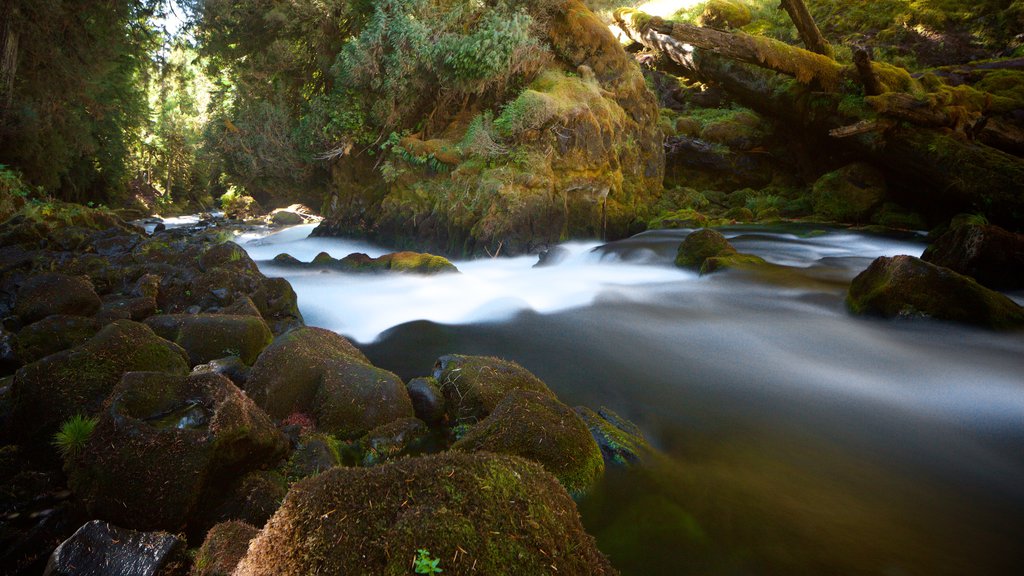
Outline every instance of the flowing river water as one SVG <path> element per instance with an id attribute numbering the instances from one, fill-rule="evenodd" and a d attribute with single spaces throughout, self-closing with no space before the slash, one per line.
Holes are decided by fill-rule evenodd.
<path id="1" fill-rule="evenodd" d="M 645 468 L 609 471 L 601 485 L 578 503 L 586 527 L 624 575 L 739 575 L 850 574 L 909 575 L 1024 574 L 1024 333 L 995 333 L 928 320 L 888 321 L 851 317 L 842 304 L 849 281 L 878 255 L 921 254 L 925 244 L 917 237 L 894 238 L 811 226 L 723 228 L 737 249 L 789 267 L 760 272 L 732 271 L 701 277 L 671 265 L 677 247 L 688 231 L 654 231 L 608 245 L 569 243 L 567 258 L 553 267 L 533 268 L 536 256 L 455 262 L 462 273 L 436 276 L 359 275 L 275 267 L 270 259 L 284 251 L 306 262 L 323 250 L 338 258 L 355 251 L 380 256 L 382 248 L 343 239 L 307 238 L 311 226 L 300 226 L 266 237 L 239 240 L 267 276 L 286 276 L 296 290 L 307 324 L 333 329 L 355 341 L 374 363 L 407 379 L 430 373 L 436 357 L 448 353 L 495 355 L 515 360 L 542 378 L 567 405 L 606 406 L 635 422 L 664 456 Z"/>

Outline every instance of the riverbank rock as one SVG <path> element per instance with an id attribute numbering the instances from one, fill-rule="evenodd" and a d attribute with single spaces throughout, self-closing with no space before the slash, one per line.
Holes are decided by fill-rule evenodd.
<path id="1" fill-rule="evenodd" d="M 378 273 L 395 272 L 428 275 L 449 272 L 459 272 L 458 268 L 444 257 L 431 254 L 406 251 L 386 254 L 373 259 L 365 253 L 352 253 L 340 259 L 333 258 L 329 253 L 321 252 L 309 263 L 304 263 L 286 253 L 277 255 L 272 261 L 277 265 L 293 267 L 324 268 L 347 272 Z"/>
<path id="2" fill-rule="evenodd" d="M 649 459 L 654 450 L 645 439 L 641 430 L 634 424 L 607 408 L 603 407 L 596 411 L 583 406 L 573 408 L 586 425 L 597 443 L 600 449 L 606 465 L 622 467 L 642 464 Z"/>
<path id="3" fill-rule="evenodd" d="M 815 213 L 823 217 L 841 222 L 864 223 L 868 221 L 873 211 L 882 205 L 887 195 L 885 177 L 875 168 L 865 163 L 854 163 L 822 176 L 813 184 L 812 199 Z"/>
<path id="4" fill-rule="evenodd" d="M 55 314 L 90 316 L 98 312 L 102 305 L 102 301 L 96 293 L 92 284 L 87 279 L 63 274 L 41 274 L 30 278 L 22 284 L 17 294 L 14 312 L 24 323 L 28 324 Z"/>
<path id="5" fill-rule="evenodd" d="M 374 428 L 356 442 L 356 448 L 359 452 L 359 466 L 373 466 L 410 455 L 424 452 L 430 431 L 424 422 L 416 418 L 405 417 Z"/>
<path id="6" fill-rule="evenodd" d="M 69 576 L 92 575 L 119 576 L 184 576 L 188 569 L 188 561 L 185 552 L 186 545 L 184 540 L 166 532 L 139 532 L 122 528 L 99 520 L 93 520 L 80 528 L 67 540 L 60 544 L 52 554 L 44 572 L 44 576 Z"/>
<path id="7" fill-rule="evenodd" d="M 679 246 L 675 260 L 676 266 L 698 271 L 703 275 L 722 269 L 765 264 L 764 260 L 757 256 L 739 253 L 720 232 L 712 229 L 706 228 L 690 233 Z"/>
<path id="8" fill-rule="evenodd" d="M 922 259 L 935 265 L 945 267 L 973 278 L 981 284 L 993 289 L 1012 290 L 1024 288 L 1024 234 L 1012 233 L 994 225 L 965 223 L 954 226 L 925 250 Z"/>
<path id="9" fill-rule="evenodd" d="M 356 575 L 406 574 L 421 548 L 438 560 L 445 575 L 518 573 L 525 574 L 599 575 L 616 573 L 583 529 L 573 502 L 557 481 L 539 465 L 520 458 L 483 453 L 465 454 L 448 453 L 408 459 L 369 468 L 336 468 L 295 484 L 278 512 L 256 538 L 234 572 L 235 576 Z"/>
<path id="10" fill-rule="evenodd" d="M 433 376 L 444 396 L 449 423 L 453 424 L 474 423 L 487 417 L 506 396 L 514 390 L 534 391 L 553 398 L 553 394 L 543 382 L 523 367 L 513 362 L 493 357 L 458 355 L 447 355 L 439 358 L 435 364 Z"/>
<path id="11" fill-rule="evenodd" d="M 178 530 L 191 518 L 206 489 L 216 489 L 218 484 L 281 458 L 287 450 L 287 441 L 263 412 L 231 382 L 215 373 L 183 376 L 149 372 L 132 372 L 125 375 L 112 393 L 85 449 L 66 463 L 70 486 L 91 515 L 128 527 L 145 530 L 159 529 Z"/>
<path id="12" fill-rule="evenodd" d="M 318 474 L 341 464 L 340 444 L 336 439 L 327 435 L 319 433 L 309 433 L 301 436 L 285 467 L 285 472 L 290 482 Z"/>
<path id="13" fill-rule="evenodd" d="M 1005 296 L 982 286 L 970 278 L 911 256 L 879 257 L 852 281 L 846 301 L 849 309 L 856 314 L 866 314 L 887 317 L 927 317 L 977 325 L 995 329 L 1024 328 L 1024 309 Z"/>
<path id="14" fill-rule="evenodd" d="M 180 347 L 159 337 L 146 325 L 126 320 L 118 320 L 105 327 L 89 340 L 76 348 L 52 354 L 19 369 L 15 374 L 11 389 L 13 431 L 17 437 L 26 440 L 46 441 L 61 422 L 77 414 L 95 414 L 126 371 L 154 371 L 175 374 L 188 374 L 187 354 Z"/>
<path id="15" fill-rule="evenodd" d="M 95 319 L 81 316 L 59 315 L 52 315 L 31 324 L 21 329 L 17 335 L 17 348 L 18 358 L 25 363 L 31 363 L 51 354 L 82 344 L 94 336 L 100 328 Z"/>
<path id="16" fill-rule="evenodd" d="M 243 522 L 231 521 L 218 524 L 209 531 L 203 544 L 196 554 L 190 576 L 230 576 L 239 562 L 248 550 L 249 544 L 259 532 L 258 528 Z"/>
<path id="17" fill-rule="evenodd" d="M 191 366 L 195 366 L 230 356 L 237 356 L 246 364 L 253 364 L 262 350 L 272 342 L 273 335 L 261 316 L 221 314 L 174 314 L 149 317 L 145 322 L 158 335 L 181 346 L 188 354 Z"/>
<path id="18" fill-rule="evenodd" d="M 431 426 L 439 425 L 444 422 L 446 416 L 445 399 L 436 379 L 432 377 L 421 377 L 410 380 L 406 385 L 406 389 L 412 403 L 416 417 Z"/>
<path id="19" fill-rule="evenodd" d="M 358 438 L 373 429 L 400 419 L 414 417 L 414 411 L 404 384 L 398 376 L 390 372 L 352 358 L 344 358 L 326 361 L 313 406 L 318 428 L 346 440 Z"/>
<path id="20" fill-rule="evenodd" d="M 549 395 L 535 391 L 513 390 L 496 406 L 489 416 L 468 431 L 451 449 L 455 451 L 483 451 L 520 456 L 540 463 L 557 478 L 571 495 L 580 496 L 586 493 L 604 473 L 604 461 L 601 451 L 584 422 L 573 410 Z"/>

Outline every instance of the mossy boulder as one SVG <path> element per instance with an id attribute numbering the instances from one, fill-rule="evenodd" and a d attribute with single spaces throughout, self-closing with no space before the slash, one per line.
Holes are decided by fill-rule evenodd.
<path id="1" fill-rule="evenodd" d="M 254 470 L 244 475 L 230 485 L 225 495 L 213 490 L 201 505 L 201 509 L 209 511 L 202 513 L 202 526 L 208 526 L 222 522 L 235 520 L 259 527 L 264 525 L 279 507 L 288 490 L 288 482 L 285 476 L 276 471 Z"/>
<path id="2" fill-rule="evenodd" d="M 299 214 L 293 211 L 286 209 L 274 209 L 270 215 L 270 220 L 273 225 L 278 226 L 291 226 L 300 225 L 305 222 L 304 218 Z"/>
<path id="3" fill-rule="evenodd" d="M 287 441 L 263 412 L 231 382 L 215 373 L 184 376 L 150 372 L 131 372 L 126 374 L 107 400 L 99 421 L 84 451 L 66 462 L 70 487 L 92 516 L 108 520 L 123 526 L 145 530 L 158 529 L 179 530 L 191 519 L 207 490 L 217 490 L 224 481 L 282 458 L 287 448 Z"/>
<path id="4" fill-rule="evenodd" d="M 977 325 L 995 329 L 1011 329 L 1024 327 L 1024 309 L 1002 294 L 984 287 L 969 277 L 911 256 L 879 257 L 851 283 L 846 302 L 852 313 L 875 315 L 886 317 L 927 317 Z"/>
<path id="5" fill-rule="evenodd" d="M 341 464 L 340 444 L 335 438 L 321 433 L 310 433 L 302 436 L 289 458 L 285 468 L 286 476 L 290 481 L 294 481 L 321 473 Z"/>
<path id="6" fill-rule="evenodd" d="M 76 346 L 88 340 L 98 332 L 100 327 L 94 319 L 81 316 L 59 315 L 52 315 L 26 326 L 19 331 L 17 337 L 17 348 L 18 358 L 25 363 L 34 362 L 50 354 Z"/>
<path id="7" fill-rule="evenodd" d="M 450 453 L 408 459 L 370 468 L 336 468 L 293 485 L 283 505 L 254 541 L 234 572 L 235 576 L 366 575 L 407 575 L 419 548 L 429 551 L 446 575 L 519 573 L 526 574 L 599 575 L 616 573 L 581 526 L 574 503 L 557 481 L 539 465 L 520 458 L 483 453 L 464 454 Z"/>
<path id="8" fill-rule="evenodd" d="M 382 255 L 376 259 L 375 266 L 384 270 L 422 274 L 434 274 L 442 272 L 458 272 L 457 267 L 444 257 L 430 254 L 405 251 Z"/>
<path id="9" fill-rule="evenodd" d="M 736 250 L 720 232 L 710 229 L 702 229 L 690 233 L 679 245 L 675 261 L 676 266 L 695 270 L 699 270 L 708 258 L 738 254 Z"/>
<path id="10" fill-rule="evenodd" d="M 429 429 L 423 421 L 412 417 L 404 417 L 375 428 L 358 440 L 357 445 L 360 455 L 359 464 L 363 466 L 373 466 L 405 456 L 423 452 L 429 437 Z"/>
<path id="11" fill-rule="evenodd" d="M 523 367 L 513 362 L 493 357 L 458 355 L 447 355 L 439 358 L 435 364 L 433 375 L 444 395 L 448 419 L 451 424 L 474 423 L 487 417 L 512 390 L 525 390 L 538 392 L 553 398 L 554 395 L 542 381 Z"/>
<path id="12" fill-rule="evenodd" d="M 767 264 L 765 260 L 758 256 L 749 254 L 737 253 L 735 254 L 729 254 L 707 258 L 701 266 L 700 271 L 701 275 L 708 274 L 725 269 L 737 268 L 741 269 L 761 266 Z"/>
<path id="13" fill-rule="evenodd" d="M 414 417 L 414 410 L 404 384 L 395 374 L 349 356 L 326 361 L 323 365 L 323 371 L 312 406 L 311 412 L 316 418 L 319 429 L 346 440 L 358 438 L 375 428 L 402 418 Z"/>
<path id="14" fill-rule="evenodd" d="M 606 407 L 602 407 L 596 412 L 589 408 L 581 406 L 574 409 L 586 425 L 599 447 L 606 465 L 622 467 L 635 465 L 644 463 L 654 451 L 644 437 L 643 433 L 637 426 Z"/>
<path id="15" fill-rule="evenodd" d="M 253 293 L 248 295 L 276 337 L 290 330 L 304 325 L 304 321 L 298 306 L 296 293 L 288 281 L 283 278 L 265 278 L 258 289 Z"/>
<path id="16" fill-rule="evenodd" d="M 1024 234 L 1012 233 L 994 225 L 965 223 L 952 228 L 936 240 L 923 254 L 922 259 L 935 265 L 945 267 L 973 278 L 981 284 L 994 289 L 1013 290 L 1024 288 Z"/>
<path id="17" fill-rule="evenodd" d="M 119 320 L 106 326 L 87 342 L 73 349 L 59 352 L 22 367 L 17 371 L 11 388 L 13 431 L 18 438 L 46 441 L 61 422 L 76 414 L 95 414 L 126 371 L 156 371 L 177 374 L 187 374 L 189 366 L 186 353 L 178 346 L 159 337 L 146 325 L 126 320 Z"/>
<path id="18" fill-rule="evenodd" d="M 14 312 L 26 325 L 54 314 L 90 316 L 96 313 L 102 307 L 102 302 L 89 281 L 84 278 L 54 273 L 35 275 L 23 283 L 17 293 Z"/>
<path id="19" fill-rule="evenodd" d="M 206 538 L 196 554 L 190 576 L 230 576 L 239 562 L 245 555 L 251 542 L 259 532 L 258 528 L 246 523 L 238 521 L 228 521 L 216 525 L 207 533 Z"/>
<path id="20" fill-rule="evenodd" d="M 882 205 L 887 195 L 887 188 L 884 175 L 877 169 L 865 163 L 854 163 L 822 176 L 813 184 L 812 199 L 815 212 L 822 217 L 842 222 L 857 223 L 867 222 L 875 209 Z"/>
<path id="21" fill-rule="evenodd" d="M 282 419 L 295 412 L 310 412 L 328 360 L 349 358 L 368 364 L 368 359 L 345 338 L 333 332 L 321 328 L 301 327 L 280 335 L 262 352 L 253 366 L 246 388 L 248 395 L 274 419 Z"/>
<path id="22" fill-rule="evenodd" d="M 706 4 L 703 12 L 698 16 L 697 23 L 701 26 L 719 29 L 742 28 L 752 21 L 751 9 L 741 0 L 709 0 Z"/>
<path id="23" fill-rule="evenodd" d="M 158 335 L 181 346 L 188 354 L 191 366 L 199 365 L 213 360 L 230 356 L 237 356 L 245 363 L 250 365 L 255 362 L 260 352 L 272 342 L 273 335 L 261 316 L 220 314 L 174 314 L 153 316 L 144 321 Z"/>
<path id="24" fill-rule="evenodd" d="M 513 390 L 498 404 L 489 416 L 475 426 L 451 448 L 455 451 L 483 451 L 520 456 L 540 463 L 550 472 L 555 475 L 570 494 L 579 496 L 587 492 L 604 473 L 604 462 L 601 451 L 584 422 L 573 410 L 547 394 L 525 390 Z"/>

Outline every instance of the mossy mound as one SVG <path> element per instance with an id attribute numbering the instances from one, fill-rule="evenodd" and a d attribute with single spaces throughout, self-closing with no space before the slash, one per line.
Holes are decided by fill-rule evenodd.
<path id="1" fill-rule="evenodd" d="M 812 198 L 815 212 L 825 218 L 841 222 L 856 223 L 863 223 L 868 221 L 873 211 L 881 205 L 886 198 L 887 190 L 884 176 L 876 169 L 865 163 L 854 163 L 824 175 L 815 182 L 812 192 Z"/>
<path id="2" fill-rule="evenodd" d="M 342 459 L 339 442 L 331 436 L 319 433 L 310 433 L 301 436 L 286 465 L 284 470 L 289 481 L 296 481 L 306 477 L 316 475 L 341 464 Z"/>
<path id="3" fill-rule="evenodd" d="M 119 320 L 106 326 L 87 342 L 73 349 L 56 353 L 21 368 L 16 372 L 11 389 L 13 431 L 17 437 L 27 440 L 47 441 L 59 423 L 76 414 L 95 414 L 126 371 L 157 371 L 175 374 L 186 374 L 189 367 L 186 354 L 180 347 L 157 336 L 145 325 L 126 320 Z"/>
<path id="4" fill-rule="evenodd" d="M 26 325 L 51 315 L 58 314 L 82 316 L 92 316 L 102 307 L 102 301 L 96 293 L 93 286 L 87 279 L 61 274 L 41 274 L 30 278 L 22 284 L 17 293 L 14 312 Z"/>
<path id="5" fill-rule="evenodd" d="M 445 575 L 478 574 L 549 574 L 598 575 L 616 573 L 583 529 L 572 500 L 556 480 L 539 465 L 520 458 L 483 453 L 466 454 L 450 453 L 414 458 L 370 468 L 337 468 L 295 484 L 277 513 L 251 545 L 235 572 L 237 576 L 273 575 L 277 576 L 322 575 L 407 575 L 418 550 L 423 549 L 439 560 Z"/>
<path id="6" fill-rule="evenodd" d="M 405 251 L 383 255 L 376 259 L 380 267 L 386 270 L 401 272 L 408 272 L 422 274 L 434 274 L 442 272 L 458 272 L 457 267 L 444 257 L 429 254 Z"/>
<path id="7" fill-rule="evenodd" d="M 675 261 L 676 266 L 689 269 L 700 270 L 707 258 L 732 255 L 738 252 L 721 233 L 711 229 L 702 229 L 691 233 L 679 245 Z"/>
<path id="8" fill-rule="evenodd" d="M 99 331 L 99 325 L 94 319 L 80 316 L 58 315 L 52 315 L 29 325 L 19 331 L 17 335 L 17 353 L 20 360 L 25 363 L 34 362 L 50 354 L 76 346 L 88 340 Z"/>
<path id="9" fill-rule="evenodd" d="M 458 272 L 457 267 L 444 257 L 426 253 L 405 251 L 386 254 L 376 258 L 372 258 L 363 253 L 356 253 L 350 254 L 339 260 L 334 258 L 327 252 L 321 252 L 307 265 L 286 254 L 281 254 L 275 257 L 274 263 L 279 265 L 294 266 L 324 267 L 347 272 L 366 272 L 371 273 L 398 272 L 428 275 L 446 272 Z"/>
<path id="10" fill-rule="evenodd" d="M 602 407 L 597 411 L 581 406 L 574 409 L 586 425 L 600 448 L 606 466 L 617 466 L 622 467 L 640 464 L 647 460 L 654 451 L 645 439 L 641 430 L 634 424 L 607 408 Z"/>
<path id="11" fill-rule="evenodd" d="M 752 19 L 751 10 L 742 2 L 738 0 L 709 0 L 705 5 L 704 10 L 697 19 L 697 23 L 701 26 L 719 29 L 740 28 L 750 23 Z"/>
<path id="12" fill-rule="evenodd" d="M 246 474 L 232 484 L 224 495 L 217 493 L 211 494 L 200 503 L 200 523 L 203 527 L 226 521 L 240 521 L 261 528 L 278 509 L 288 490 L 288 481 L 283 475 L 275 471 L 255 470 Z"/>
<path id="13" fill-rule="evenodd" d="M 700 274 L 704 275 L 725 269 L 738 268 L 746 268 L 755 267 L 767 264 L 764 259 L 755 255 L 737 253 L 707 258 L 700 267 Z"/>
<path id="14" fill-rule="evenodd" d="M 994 329 L 1011 329 L 1024 327 L 1024 309 L 1005 296 L 982 286 L 970 278 L 911 256 L 879 257 L 852 281 L 846 301 L 848 307 L 854 314 L 866 314 L 887 317 L 927 317 L 977 325 Z"/>
<path id="15" fill-rule="evenodd" d="M 149 372 L 127 373 L 111 394 L 98 423 L 84 450 L 66 462 L 70 487 L 91 515 L 131 528 L 180 530 L 193 515 L 206 490 L 217 490 L 219 483 L 282 457 L 287 449 L 287 441 L 263 412 L 230 381 L 216 374 L 182 376 Z"/>
<path id="16" fill-rule="evenodd" d="M 984 224 L 964 224 L 953 227 L 934 242 L 923 254 L 922 259 L 935 265 L 945 267 L 973 278 L 983 285 L 994 289 L 1013 290 L 1024 288 L 1024 235 L 1012 233 L 996 226 Z"/>
<path id="17" fill-rule="evenodd" d="M 301 327 L 279 336 L 262 352 L 253 366 L 246 388 L 248 395 L 275 419 L 282 419 L 295 412 L 310 412 L 328 360 L 349 358 L 368 364 L 366 357 L 345 338 L 333 332 L 321 328 Z"/>
<path id="18" fill-rule="evenodd" d="M 208 532 L 205 540 L 196 554 L 190 576 L 230 576 L 239 562 L 248 550 L 249 544 L 259 533 L 259 529 L 243 522 L 235 521 L 228 521 L 216 525 Z"/>
<path id="19" fill-rule="evenodd" d="M 451 448 L 455 451 L 483 451 L 520 456 L 538 462 L 555 475 L 570 494 L 580 496 L 586 493 L 604 473 L 604 462 L 600 449 L 582 419 L 570 408 L 547 394 L 525 390 L 512 390 L 498 404 L 489 416 L 475 426 Z"/>
<path id="20" fill-rule="evenodd" d="M 366 434 L 357 442 L 357 448 L 360 453 L 359 464 L 363 466 L 371 466 L 376 465 L 405 456 L 422 452 L 429 435 L 429 430 L 425 423 L 417 418 L 405 417 L 377 427 Z"/>
<path id="21" fill-rule="evenodd" d="M 457 355 L 445 355 L 436 360 L 433 375 L 444 395 L 449 422 L 453 424 L 474 423 L 487 417 L 509 392 L 516 390 L 525 390 L 538 392 L 553 398 L 555 396 L 542 381 L 527 370 L 514 362 L 492 357 Z"/>
<path id="22" fill-rule="evenodd" d="M 220 314 L 175 314 L 153 316 L 145 320 L 146 324 L 152 328 L 156 334 L 181 346 L 188 354 L 191 366 L 196 366 L 214 360 L 231 356 L 238 356 L 246 364 L 253 364 L 262 350 L 272 342 L 273 335 L 261 316 Z"/>
<path id="23" fill-rule="evenodd" d="M 323 371 L 310 412 L 316 417 L 318 428 L 345 440 L 358 438 L 375 428 L 402 418 L 414 417 L 414 411 L 403 382 L 395 374 L 354 358 L 350 357 L 324 361 Z"/>

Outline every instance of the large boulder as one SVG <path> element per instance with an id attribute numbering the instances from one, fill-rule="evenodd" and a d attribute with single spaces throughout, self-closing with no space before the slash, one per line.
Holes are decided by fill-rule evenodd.
<path id="1" fill-rule="evenodd" d="M 245 555 L 251 542 L 259 532 L 258 528 L 243 522 L 235 521 L 230 521 L 215 525 L 208 533 L 202 546 L 197 551 L 190 576 L 230 576 L 239 562 Z"/>
<path id="2" fill-rule="evenodd" d="M 205 491 L 220 489 L 219 484 L 281 458 L 287 450 L 287 441 L 263 412 L 226 378 L 215 374 L 200 374 L 185 376 L 147 372 L 132 372 L 125 375 L 110 396 L 94 432 L 83 450 L 68 460 L 69 485 L 91 515 L 129 527 L 146 530 L 158 529 L 179 530 L 191 518 Z"/>
<path id="3" fill-rule="evenodd" d="M 570 494 L 580 496 L 587 492 L 604 473 L 604 462 L 601 451 L 584 422 L 573 410 L 549 395 L 528 390 L 514 390 L 505 396 L 488 417 L 475 426 L 451 448 L 456 451 L 483 451 L 520 456 L 538 462 L 555 475 Z"/>
<path id="4" fill-rule="evenodd" d="M 965 223 L 953 227 L 934 242 L 925 252 L 922 259 L 935 265 L 945 267 L 973 278 L 981 284 L 994 289 L 1013 290 L 1024 288 L 1024 234 L 1011 233 L 995 225 Z"/>
<path id="5" fill-rule="evenodd" d="M 62 314 L 84 316 L 91 316 L 101 309 L 102 302 L 89 281 L 84 278 L 54 273 L 35 275 L 22 284 L 17 294 L 14 313 L 26 324 L 31 323 L 54 314 Z"/>
<path id="6" fill-rule="evenodd" d="M 539 465 L 520 458 L 483 453 L 466 454 L 449 453 L 409 459 L 370 468 L 336 468 L 295 484 L 282 506 L 254 541 L 233 574 L 237 576 L 362 575 L 407 574 L 419 549 L 438 560 L 444 575 L 479 574 L 529 574 L 598 575 L 615 573 L 582 526 L 573 502 L 558 482 Z"/>
<path id="7" fill-rule="evenodd" d="M 144 321 L 158 335 L 181 346 L 188 354 L 191 365 L 196 366 L 214 360 L 231 356 L 237 356 L 246 364 L 253 364 L 262 350 L 272 342 L 273 335 L 261 316 L 221 314 L 174 314 L 152 316 Z"/>
<path id="8" fill-rule="evenodd" d="M 312 406 L 328 361 L 349 358 L 369 365 L 369 360 L 345 338 L 331 331 L 314 327 L 300 327 L 279 336 L 261 353 L 253 367 L 246 388 L 248 395 L 275 419 L 282 419 L 295 412 L 307 412 Z"/>
<path id="9" fill-rule="evenodd" d="M 185 541 L 180 537 L 164 532 L 140 532 L 123 528 L 98 520 L 94 520 L 84 525 L 54 550 L 43 574 L 49 576 L 183 576 L 188 570 Z"/>
<path id="10" fill-rule="evenodd" d="M 474 423 L 487 417 L 512 390 L 528 390 L 555 397 L 544 382 L 521 366 L 513 362 L 493 357 L 458 355 L 447 355 L 439 358 L 435 364 L 433 375 L 444 396 L 449 422 L 453 424 Z"/>
<path id="11" fill-rule="evenodd" d="M 884 175 L 872 166 L 862 163 L 854 163 L 822 176 L 813 184 L 812 197 L 814 209 L 817 214 L 826 218 L 843 222 L 860 223 L 867 222 L 875 209 L 882 205 L 887 195 L 887 189 Z"/>
<path id="12" fill-rule="evenodd" d="M 928 317 L 978 325 L 996 329 L 1024 328 L 1024 309 L 1002 294 L 984 287 L 969 277 L 911 256 L 879 257 L 851 283 L 846 302 L 851 312 L 889 317 Z"/>
<path id="13" fill-rule="evenodd" d="M 17 337 L 17 346 L 18 358 L 25 363 L 34 362 L 50 354 L 76 346 L 85 342 L 95 335 L 99 330 L 99 326 L 95 319 L 81 316 L 59 315 L 52 315 L 27 326 L 19 331 Z"/>
<path id="14" fill-rule="evenodd" d="M 721 269 L 763 265 L 765 261 L 760 257 L 748 254 L 739 253 L 721 233 L 712 229 L 705 228 L 690 233 L 679 245 L 675 262 L 677 266 L 698 271 L 702 274 L 707 274 Z"/>
<path id="15" fill-rule="evenodd" d="M 404 384 L 399 377 L 390 372 L 352 358 L 342 358 L 326 362 L 314 402 L 312 412 L 317 420 L 318 428 L 342 439 L 355 439 L 375 428 L 402 418 L 414 417 L 414 410 Z"/>
<path id="16" fill-rule="evenodd" d="M 92 338 L 78 347 L 53 354 L 17 370 L 11 389 L 13 430 L 16 437 L 26 440 L 46 441 L 61 422 L 76 414 L 95 414 L 126 371 L 155 371 L 186 375 L 189 367 L 186 354 L 180 347 L 159 337 L 146 325 L 126 320 L 119 320 L 106 326 Z"/>

